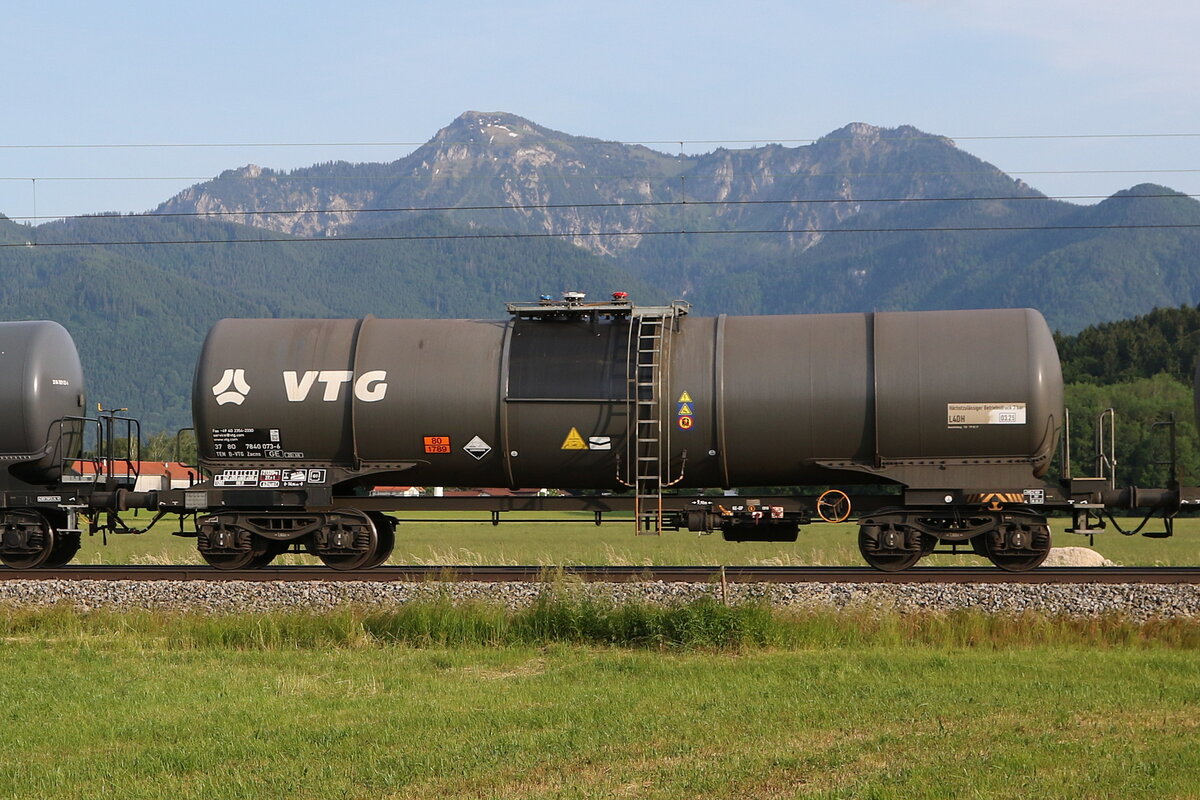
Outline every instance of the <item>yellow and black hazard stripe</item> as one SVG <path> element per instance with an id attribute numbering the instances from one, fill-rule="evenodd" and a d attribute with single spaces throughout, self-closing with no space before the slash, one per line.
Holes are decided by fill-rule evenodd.
<path id="1" fill-rule="evenodd" d="M 964 497 L 968 504 L 978 504 L 986 506 L 990 510 L 1001 510 L 1005 504 L 1021 504 L 1025 502 L 1024 492 L 990 492 L 969 494 Z"/>

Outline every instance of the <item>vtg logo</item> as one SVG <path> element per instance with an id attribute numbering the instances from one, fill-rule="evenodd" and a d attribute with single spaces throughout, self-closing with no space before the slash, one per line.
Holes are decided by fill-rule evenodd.
<path id="1" fill-rule="evenodd" d="M 238 405 L 243 403 L 251 388 L 245 378 L 245 369 L 225 369 L 222 377 L 211 389 L 219 406 L 231 403 Z"/>
<path id="2" fill-rule="evenodd" d="M 322 401 L 333 402 L 339 399 L 342 386 L 353 382 L 353 390 L 355 398 L 363 402 L 376 402 L 384 399 L 388 388 L 386 371 L 382 370 L 369 371 L 361 374 L 355 379 L 354 372 L 339 370 L 310 370 L 301 374 L 295 371 L 285 371 L 283 375 L 286 394 L 289 402 L 302 402 L 307 398 L 314 384 L 318 382 L 323 384 Z"/>
<path id="3" fill-rule="evenodd" d="M 283 371 L 283 379 L 286 396 L 289 402 L 301 402 L 307 399 L 316 383 L 322 383 L 321 399 L 326 402 L 334 402 L 340 399 L 342 386 L 352 384 L 354 397 L 362 402 L 376 402 L 384 399 L 388 388 L 387 372 L 383 370 L 368 371 L 355 378 L 354 372 L 341 370 L 311 370 L 301 373 L 294 371 Z M 231 368 L 224 370 L 221 378 L 211 389 L 219 405 L 231 404 L 242 405 L 251 388 L 245 377 L 245 369 Z"/>

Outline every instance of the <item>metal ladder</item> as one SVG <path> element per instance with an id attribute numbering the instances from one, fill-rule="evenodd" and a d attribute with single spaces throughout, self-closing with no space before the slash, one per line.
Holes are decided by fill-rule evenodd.
<path id="1" fill-rule="evenodd" d="M 671 328 L 664 313 L 638 315 L 630 324 L 630 390 L 633 430 L 629 440 L 630 474 L 634 477 L 635 501 L 635 531 L 637 535 L 661 535 L 663 529 L 662 514 L 662 488 L 667 479 L 663 455 L 668 452 L 662 417 L 662 395 L 665 388 L 667 366 L 663 358 Z"/>

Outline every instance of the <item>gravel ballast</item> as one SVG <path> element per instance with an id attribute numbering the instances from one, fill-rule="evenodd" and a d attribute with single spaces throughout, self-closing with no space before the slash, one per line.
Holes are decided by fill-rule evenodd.
<path id="1" fill-rule="evenodd" d="M 529 605 L 546 591 L 566 591 L 617 603 L 629 600 L 662 604 L 680 603 L 707 596 L 735 603 L 764 600 L 779 608 L 813 610 L 876 609 L 906 613 L 970 609 L 999 614 L 1034 613 L 1088 617 L 1118 614 L 1137 620 L 1200 616 L 1200 586 L 1189 584 L 864 584 L 860 583 L 730 584 L 724 592 L 719 584 L 653 582 L 554 584 L 523 582 L 314 582 L 18 580 L 0 583 L 0 605 L 11 607 L 67 606 L 78 610 L 131 608 L 219 613 L 303 610 L 320 612 L 347 606 L 384 608 L 410 602 L 448 599 L 454 602 L 486 602 L 517 609 Z"/>

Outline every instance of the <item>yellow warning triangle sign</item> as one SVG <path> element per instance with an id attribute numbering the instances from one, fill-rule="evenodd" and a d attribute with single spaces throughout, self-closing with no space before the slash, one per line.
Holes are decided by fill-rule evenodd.
<path id="1" fill-rule="evenodd" d="M 679 398 L 677 402 L 682 403 L 689 403 L 693 402 L 693 401 L 690 395 L 687 391 L 684 391 Z"/>
<path id="2" fill-rule="evenodd" d="M 566 450 L 589 450 L 588 446 L 576 428 L 572 427 L 565 439 L 562 445 L 561 449 Z"/>
<path id="3" fill-rule="evenodd" d="M 677 414 L 680 416 L 692 416 L 693 412 L 689 404 L 681 401 Z"/>

